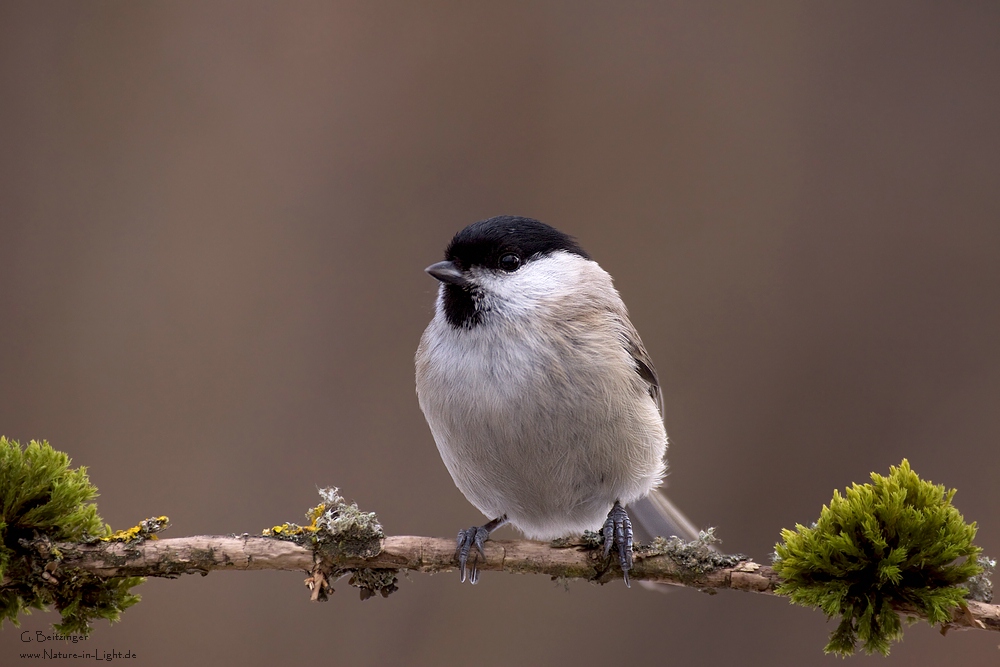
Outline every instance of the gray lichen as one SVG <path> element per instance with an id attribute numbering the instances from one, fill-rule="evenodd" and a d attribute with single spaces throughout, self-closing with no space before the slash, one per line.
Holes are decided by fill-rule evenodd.
<path id="1" fill-rule="evenodd" d="M 381 542 L 385 537 L 383 529 L 374 513 L 361 511 L 355 503 L 347 504 L 336 488 L 327 488 L 319 490 L 323 503 L 315 508 L 309 513 L 315 530 L 316 543 L 325 556 L 332 556 L 334 560 L 344 557 L 372 558 L 381 552 Z"/>
<path id="2" fill-rule="evenodd" d="M 355 570 L 349 581 L 350 585 L 360 589 L 360 600 L 366 600 L 372 597 L 377 593 L 383 597 L 387 597 L 398 589 L 398 584 L 397 570 L 363 568 L 365 569 Z"/>
<path id="3" fill-rule="evenodd" d="M 698 539 L 688 542 L 676 536 L 668 538 L 656 537 L 650 545 L 640 547 L 635 551 L 642 556 L 667 556 L 691 574 L 704 574 L 722 568 L 730 568 L 751 558 L 742 554 L 723 554 L 714 547 L 721 541 L 714 534 L 714 527 L 700 532 Z"/>
<path id="4" fill-rule="evenodd" d="M 978 565 L 983 569 L 980 573 L 969 578 L 965 585 L 968 590 L 968 594 L 964 597 L 968 599 L 986 603 L 991 603 L 993 599 L 993 585 L 990 578 L 995 570 L 997 560 L 981 555 L 977 557 Z"/>
<path id="5" fill-rule="evenodd" d="M 290 522 L 264 530 L 264 535 L 297 543 L 315 549 L 329 574 L 328 579 L 332 580 L 345 573 L 353 573 L 349 583 L 361 590 L 361 599 L 365 600 L 378 593 L 385 597 L 397 590 L 397 570 L 364 568 L 360 569 L 346 568 L 341 565 L 346 559 L 361 558 L 372 558 L 382 552 L 382 541 L 385 537 L 383 529 L 374 513 L 360 510 L 355 502 L 348 504 L 335 487 L 319 490 L 322 502 L 308 512 L 306 516 L 310 523 L 304 527 Z"/>

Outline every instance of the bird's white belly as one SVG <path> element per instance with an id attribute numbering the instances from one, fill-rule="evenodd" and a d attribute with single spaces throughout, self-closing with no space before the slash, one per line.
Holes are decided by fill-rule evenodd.
<path id="1" fill-rule="evenodd" d="M 548 539 L 599 528 L 615 500 L 628 504 L 647 494 L 663 478 L 666 434 L 652 398 L 622 401 L 621 392 L 645 393 L 641 383 L 621 360 L 595 357 L 592 350 L 570 346 L 558 347 L 571 358 L 557 358 L 534 352 L 553 348 L 526 344 L 498 346 L 495 338 L 463 332 L 447 346 L 428 347 L 426 364 L 418 370 L 418 397 L 442 457 L 455 482 L 469 501 L 491 519 L 504 515 L 529 538 Z"/>

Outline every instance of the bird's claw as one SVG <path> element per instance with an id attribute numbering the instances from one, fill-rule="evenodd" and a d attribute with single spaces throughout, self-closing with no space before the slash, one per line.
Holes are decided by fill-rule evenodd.
<path id="1" fill-rule="evenodd" d="M 474 584 L 478 583 L 478 571 L 477 564 L 479 555 L 485 560 L 484 544 L 490 532 L 485 526 L 473 527 L 458 532 L 456 552 L 458 557 L 462 582 L 466 582 L 467 574 L 467 564 L 472 548 L 475 547 L 477 554 L 472 564 L 469 574 L 470 583 Z"/>
<path id="2" fill-rule="evenodd" d="M 632 568 L 633 560 L 632 552 L 633 540 L 633 534 L 631 522 L 625 510 L 617 500 L 609 513 L 602 530 L 604 541 L 604 557 L 606 558 L 610 555 L 612 546 L 617 546 L 619 564 L 623 572 L 625 584 L 630 587 L 628 571 Z"/>

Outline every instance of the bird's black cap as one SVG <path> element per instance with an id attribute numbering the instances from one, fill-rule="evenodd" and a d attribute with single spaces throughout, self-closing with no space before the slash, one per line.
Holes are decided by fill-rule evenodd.
<path id="1" fill-rule="evenodd" d="M 445 257 L 464 270 L 474 266 L 497 269 L 499 260 L 506 253 L 514 253 L 523 261 L 561 250 L 591 259 L 573 238 L 535 219 L 516 216 L 498 216 L 471 224 L 456 234 L 446 250 Z"/>
<path id="2" fill-rule="evenodd" d="M 427 271 L 444 284 L 443 298 L 444 314 L 454 328 L 472 328 L 480 324 L 486 313 L 477 307 L 473 293 L 478 288 L 464 277 L 464 272 L 473 266 L 499 270 L 501 257 L 514 253 L 521 263 L 559 251 L 565 251 L 590 260 L 589 256 L 570 236 L 534 219 L 515 216 L 498 216 L 471 224 L 456 234 L 446 249 L 444 261 L 428 267 Z"/>

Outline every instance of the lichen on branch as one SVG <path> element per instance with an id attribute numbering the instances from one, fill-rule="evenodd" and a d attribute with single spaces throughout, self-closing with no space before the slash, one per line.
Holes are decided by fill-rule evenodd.
<path id="1" fill-rule="evenodd" d="M 456 568 L 455 539 L 386 535 L 374 514 L 347 503 L 335 488 L 321 490 L 322 502 L 307 512 L 307 524 L 283 523 L 256 535 L 202 536 L 157 540 L 154 534 L 168 525 L 167 517 L 154 517 L 116 534 L 100 520 L 92 501 L 97 494 L 82 468 L 70 470 L 68 456 L 36 441 L 24 447 L 0 437 L 0 619 L 17 623 L 18 614 L 30 608 L 55 607 L 63 616 L 56 630 L 64 634 L 86 634 L 94 618 L 114 620 L 139 597 L 129 591 L 146 576 L 170 577 L 221 570 L 281 570 L 305 572 L 313 600 L 328 599 L 337 578 L 348 578 L 364 599 L 396 591 L 399 571 L 442 572 Z M 947 628 L 977 628 L 1000 631 L 1000 606 L 987 604 L 991 588 L 982 565 L 991 565 L 972 544 L 976 524 L 966 524 L 950 502 L 955 492 L 919 479 L 905 460 L 886 477 L 873 474 L 871 485 L 857 485 L 834 497 L 813 526 L 784 532 L 773 569 L 742 556 L 719 553 L 711 530 L 693 542 L 659 538 L 648 545 L 636 545 L 631 579 L 689 587 L 708 592 L 723 589 L 783 595 L 843 617 L 827 649 L 847 654 L 859 640 L 867 651 L 887 652 L 889 642 L 900 634 L 899 614 L 922 618 Z M 615 558 L 604 558 L 600 535 L 593 533 L 551 542 L 488 540 L 476 566 L 483 571 L 544 574 L 559 580 L 579 579 L 602 584 L 622 581 Z"/>
<path id="2" fill-rule="evenodd" d="M 325 601 L 333 590 L 330 580 L 346 572 L 352 573 L 349 584 L 359 589 L 362 601 L 368 599 L 377 593 L 385 597 L 398 590 L 397 570 L 343 567 L 344 561 L 351 558 L 372 558 L 381 552 L 385 533 L 374 512 L 361 511 L 355 503 L 348 504 L 335 486 L 318 490 L 323 502 L 307 511 L 308 525 L 302 526 L 288 522 L 263 530 L 263 535 L 309 547 L 315 552 L 317 564 L 306 583 L 312 591 L 314 600 Z"/>

